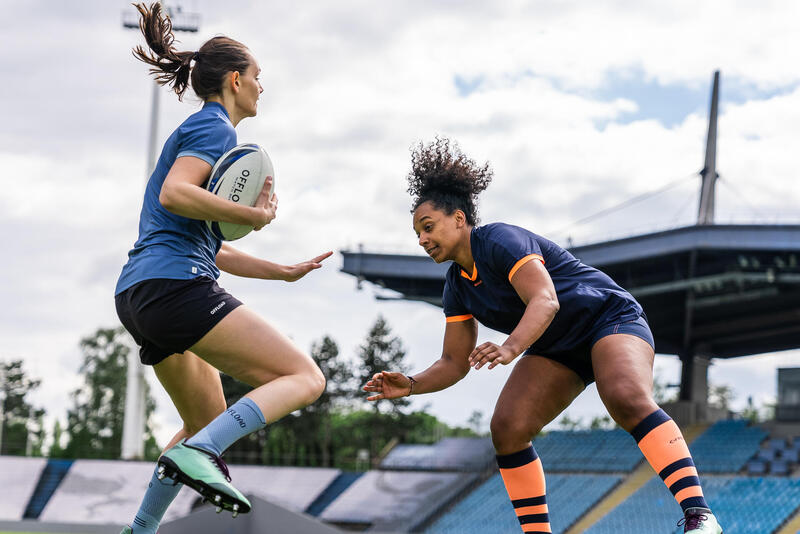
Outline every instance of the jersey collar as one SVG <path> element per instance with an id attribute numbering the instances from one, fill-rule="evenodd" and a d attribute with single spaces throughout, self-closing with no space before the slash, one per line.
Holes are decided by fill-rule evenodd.
<path id="1" fill-rule="evenodd" d="M 469 280 L 474 282 L 477 278 L 478 273 L 476 265 L 473 263 L 472 273 L 473 274 L 469 275 L 462 269 L 460 271 L 461 276 Z"/>
<path id="2" fill-rule="evenodd" d="M 203 108 L 210 107 L 216 107 L 222 111 L 229 120 L 230 118 L 227 110 L 221 103 L 213 101 L 209 101 L 204 103 Z"/>

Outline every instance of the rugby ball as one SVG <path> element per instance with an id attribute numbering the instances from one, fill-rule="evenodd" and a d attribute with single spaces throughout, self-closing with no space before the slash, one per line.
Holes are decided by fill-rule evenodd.
<path id="1" fill-rule="evenodd" d="M 269 193 L 271 197 L 274 190 L 274 175 L 273 166 L 269 156 L 263 148 L 256 144 L 248 143 L 238 145 L 231 149 L 221 156 L 212 169 L 206 188 L 213 194 L 233 202 L 247 206 L 254 206 L 263 186 L 267 176 L 273 176 L 273 182 Z M 232 241 L 245 236 L 253 230 L 252 226 L 216 221 L 206 221 L 207 226 L 214 236 L 222 240 Z"/>

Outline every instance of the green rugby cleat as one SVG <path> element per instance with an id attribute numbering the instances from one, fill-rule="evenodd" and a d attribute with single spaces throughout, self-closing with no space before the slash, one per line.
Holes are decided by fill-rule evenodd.
<path id="1" fill-rule="evenodd" d="M 217 506 L 218 513 L 224 509 L 232 512 L 234 517 L 241 513 L 246 513 L 250 511 L 251 505 L 247 498 L 230 484 L 231 480 L 227 466 L 222 459 L 206 451 L 186 444 L 184 440 L 168 450 L 159 458 L 158 463 L 159 480 L 167 477 L 182 483 L 198 492 L 208 502 Z"/>

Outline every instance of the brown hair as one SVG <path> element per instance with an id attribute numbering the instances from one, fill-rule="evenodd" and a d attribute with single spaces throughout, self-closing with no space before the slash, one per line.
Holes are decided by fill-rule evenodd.
<path id="1" fill-rule="evenodd" d="M 488 162 L 480 166 L 462 153 L 457 143 L 450 144 L 450 139 L 436 137 L 434 141 L 427 145 L 420 142 L 412 152 L 412 167 L 408 175 L 408 193 L 412 195 L 413 202 L 412 213 L 424 202 L 431 201 L 436 209 L 442 210 L 449 215 L 459 208 L 465 213 L 467 223 L 474 226 L 479 222 L 476 205 L 478 194 L 487 188 L 493 177 L 493 172 L 490 168 Z"/>
<path id="2" fill-rule="evenodd" d="M 150 52 L 138 44 L 133 50 L 133 55 L 138 59 L 152 66 L 150 70 L 160 85 L 170 85 L 180 100 L 190 84 L 197 96 L 203 100 L 221 93 L 223 83 L 226 74 L 235 71 L 244 73 L 252 62 L 249 50 L 242 43 L 224 36 L 218 36 L 208 40 L 196 52 L 190 51 L 178 52 L 173 45 L 175 41 L 171 21 L 162 11 L 160 3 L 152 3 L 149 8 L 144 3 L 134 4 L 141 15 L 139 25 Z M 194 67 L 190 64 L 194 60 Z"/>

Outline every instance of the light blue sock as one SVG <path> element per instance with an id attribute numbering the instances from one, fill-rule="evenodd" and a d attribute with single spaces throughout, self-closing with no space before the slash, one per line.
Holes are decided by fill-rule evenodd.
<path id="1" fill-rule="evenodd" d="M 158 480 L 157 471 L 154 472 L 148 488 L 138 511 L 131 525 L 133 534 L 156 534 L 157 529 L 167 509 L 179 492 L 183 484 L 177 483 L 167 477 L 162 480 Z"/>
<path id="2" fill-rule="evenodd" d="M 266 426 L 266 421 L 259 407 L 249 398 L 243 397 L 196 434 L 187 440 L 185 444 L 205 450 L 219 456 L 229 447 L 239 439 Z"/>

